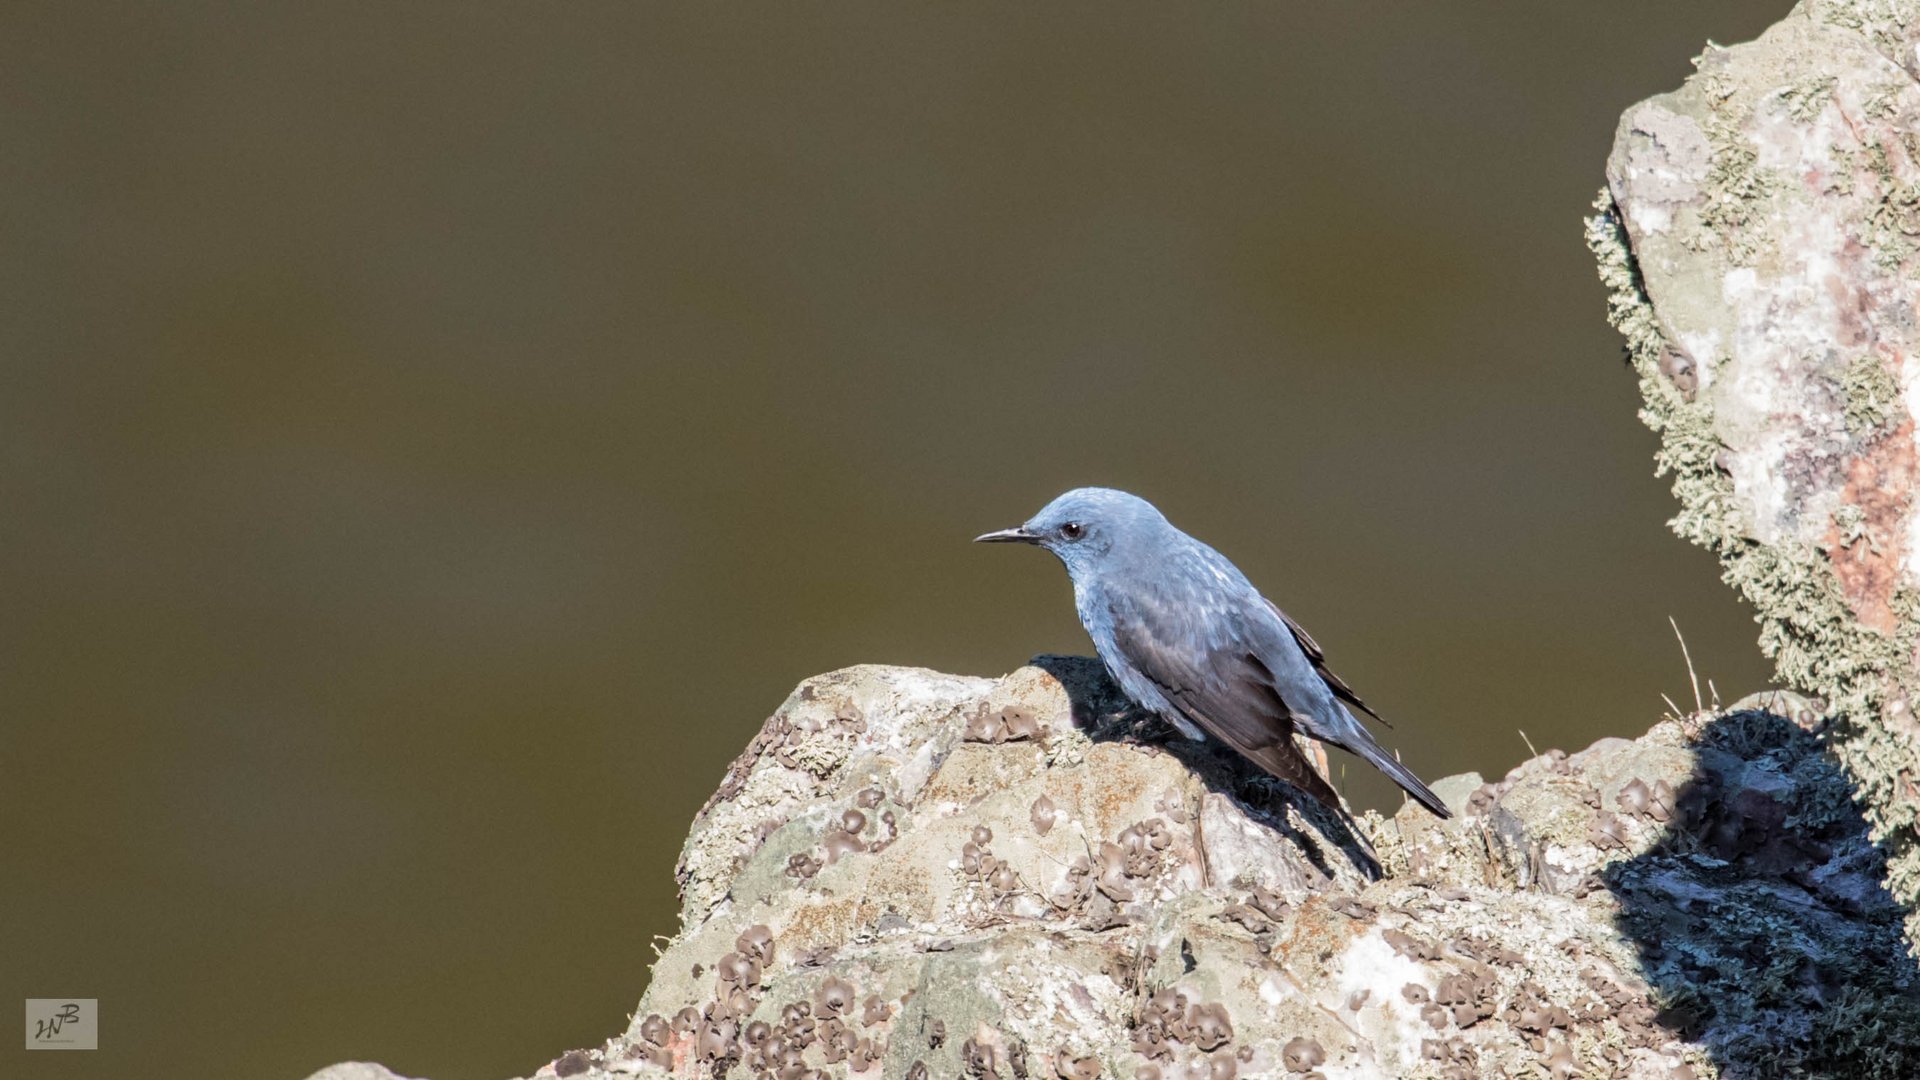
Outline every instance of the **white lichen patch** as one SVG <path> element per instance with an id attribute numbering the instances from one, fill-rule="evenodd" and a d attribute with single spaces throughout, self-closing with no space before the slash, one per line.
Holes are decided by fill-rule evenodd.
<path id="1" fill-rule="evenodd" d="M 1427 1034 L 1419 1028 L 1418 1010 L 1403 995 L 1405 987 L 1416 984 L 1431 994 L 1433 980 L 1426 967 L 1397 953 L 1377 931 L 1359 936 L 1329 964 L 1329 970 L 1338 973 L 1318 998 L 1318 1004 L 1326 1010 L 1343 1013 L 1376 1042 L 1416 1045 L 1419 1038 Z"/>
<path id="2" fill-rule="evenodd" d="M 1003 967 L 983 987 L 1003 1010 L 1004 1028 L 1032 1046 L 1048 1047 L 1077 1056 L 1110 1054 L 1110 1048 L 1123 1042 L 1125 1026 L 1130 1012 L 1131 996 L 1104 974 L 1088 975 L 1071 955 L 1065 955 L 1053 944 L 1041 938 L 1035 948 Z"/>

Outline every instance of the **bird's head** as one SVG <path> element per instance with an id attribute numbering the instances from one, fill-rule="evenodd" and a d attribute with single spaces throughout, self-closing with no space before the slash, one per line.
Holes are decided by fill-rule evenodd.
<path id="1" fill-rule="evenodd" d="M 1078 488 L 1059 496 L 1022 525 L 978 536 L 975 542 L 1013 542 L 1033 544 L 1053 552 L 1073 575 L 1095 569 L 1120 554 L 1135 549 L 1168 526 L 1165 517 L 1145 499 L 1112 488 Z"/>

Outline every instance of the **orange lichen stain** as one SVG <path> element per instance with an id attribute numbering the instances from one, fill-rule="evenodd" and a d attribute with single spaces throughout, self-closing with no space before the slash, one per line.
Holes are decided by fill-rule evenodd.
<path id="1" fill-rule="evenodd" d="M 1862 624 L 1890 635 L 1898 628 L 1891 601 L 1899 588 L 1906 552 L 1907 520 L 1913 509 L 1913 486 L 1920 469 L 1913 446 L 1914 422 L 1910 419 L 1874 441 L 1848 463 L 1842 503 L 1859 509 L 1858 525 L 1843 529 L 1839 521 L 1831 522 L 1821 542 L 1852 611 Z"/>
<path id="2" fill-rule="evenodd" d="M 1316 894 L 1308 897 L 1294 920 L 1292 933 L 1276 947 L 1277 957 L 1289 969 L 1306 971 L 1323 970 L 1327 960 L 1347 948 L 1352 941 L 1367 929 L 1369 925 L 1332 910 L 1324 896 Z"/>
<path id="3" fill-rule="evenodd" d="M 1131 824 L 1139 818 L 1136 808 L 1162 775 L 1153 766 L 1155 756 L 1166 752 L 1153 747 L 1143 754 L 1140 748 L 1118 743 L 1099 743 L 1091 747 L 1087 754 L 1091 784 L 1083 796 L 1093 804 L 1094 827 L 1105 835 Z"/>
<path id="4" fill-rule="evenodd" d="M 933 920 L 938 914 L 934 889 L 929 886 L 930 869 L 907 855 L 901 845 L 891 845 L 876 856 L 865 885 L 857 895 L 852 920 L 856 926 L 872 927 L 885 915 L 891 912 L 914 922 Z"/>
<path id="5" fill-rule="evenodd" d="M 846 943 L 861 924 L 858 918 L 861 907 L 856 897 L 812 900 L 792 906 L 785 926 L 782 930 L 782 946 L 800 953 L 819 948 L 838 948 Z"/>

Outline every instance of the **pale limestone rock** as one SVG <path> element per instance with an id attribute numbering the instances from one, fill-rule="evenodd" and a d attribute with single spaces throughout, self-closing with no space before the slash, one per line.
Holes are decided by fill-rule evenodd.
<path id="1" fill-rule="evenodd" d="M 1609 738 L 1573 755 L 1550 750 L 1490 784 L 1470 775 L 1437 783 L 1459 815 L 1443 823 L 1411 803 L 1392 819 L 1363 817 L 1364 845 L 1318 807 L 1227 754 L 1134 726 L 1096 661 L 1046 656 L 1001 680 L 961 678 L 916 669 L 857 667 L 807 680 L 770 718 L 693 825 L 680 866 L 684 916 L 625 1034 L 555 1059 L 539 1077 L 1035 1078 L 1320 1077 L 1694 1076 L 1909 1076 L 1920 1070 L 1920 977 L 1904 951 L 1899 912 L 1879 883 L 1884 867 L 1839 773 L 1810 730 L 1823 724 L 1810 702 L 1782 692 L 1748 699 L 1726 713 L 1665 719 L 1640 739 Z M 1387 876 L 1368 875 L 1370 848 Z M 388 1080 L 351 1072 L 324 1080 Z"/>
<path id="2" fill-rule="evenodd" d="M 593 1053 L 592 1070 L 708 1075 L 717 1060 L 741 1077 L 782 1061 L 831 1076 L 1066 1076 L 1171 1077 L 1192 1075 L 1370 1077 L 1527 1075 L 1556 1065 L 1649 1078 L 1785 1063 L 1920 1062 L 1900 1055 L 1920 1041 L 1920 982 L 1902 953 L 1897 910 L 1877 884 L 1882 867 L 1836 771 L 1800 724 L 1756 708 L 1664 721 L 1639 740 L 1607 739 L 1573 756 L 1550 751 L 1490 785 L 1464 776 L 1437 784 L 1462 814 L 1442 823 L 1416 806 L 1364 824 L 1391 877 L 1371 881 L 1328 823 L 1232 757 L 1128 726 L 1115 691 L 1093 661 L 1048 657 L 997 682 L 902 669 L 854 668 L 803 683 L 727 775 L 731 791 L 782 793 L 747 810 L 714 802 L 696 823 L 683 862 L 686 925 L 660 960 L 631 1030 Z M 1752 979 L 1754 941 L 1800 959 L 1769 982 Z M 1823 995 L 1881 1034 L 1867 1047 L 1834 1021 Z M 1762 699 L 1783 714 L 1807 716 L 1805 701 L 1778 694 Z M 1032 806 L 1043 796 L 1056 808 L 1049 830 L 1037 830 Z M 835 996 L 860 1003 L 858 1023 L 824 1005 Z M 1710 1000 L 1722 1023 L 1674 1008 Z M 835 747 L 830 769 L 803 744 L 813 739 Z M 898 787 L 896 761 L 925 763 Z M 991 742 L 1008 728 L 1034 734 Z M 734 977 L 750 958 L 750 986 Z"/>

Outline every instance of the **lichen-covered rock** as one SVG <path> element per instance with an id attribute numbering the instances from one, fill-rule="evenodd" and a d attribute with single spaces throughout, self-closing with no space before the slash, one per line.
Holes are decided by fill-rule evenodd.
<path id="1" fill-rule="evenodd" d="M 1134 740 L 1128 710 L 1094 661 L 1046 657 L 1002 680 L 960 679 L 907 669 L 858 667 L 808 681 L 774 714 L 697 821 L 680 864 L 685 926 L 658 966 L 641 1015 L 715 1003 L 717 971 L 750 928 L 763 925 L 777 946 L 732 1022 L 738 1031 L 760 1019 L 774 1029 L 790 1005 L 809 1002 L 825 972 L 836 973 L 887 1015 L 872 1029 L 879 1075 L 904 1076 L 921 1060 L 937 1075 L 952 1075 L 963 1058 L 997 1071 L 1026 1056 L 1050 1060 L 1030 1068 L 1108 1071 L 1129 1051 L 1135 996 L 1161 955 L 1150 927 L 1161 927 L 1173 961 L 1214 939 L 1182 928 L 1216 922 L 1221 910 L 1255 895 L 1276 915 L 1324 891 L 1350 895 L 1370 883 L 1372 863 L 1359 835 L 1309 801 L 1296 808 L 1282 786 L 1241 767 L 1236 758 L 1188 743 L 1176 754 Z M 944 1051 L 900 1032 L 932 1032 L 936 1021 L 951 1037 Z M 1171 1052 L 1187 1046 L 1185 1014 L 1167 1029 Z M 1212 1027 L 1191 1041 L 1202 1056 L 1221 1050 Z M 817 1034 L 786 1039 L 775 1051 L 816 1045 Z M 1217 993 L 1192 997 L 1196 1010 L 1217 1005 Z M 756 1050 L 737 1051 L 750 1076 Z M 1243 927 L 1225 932 L 1228 943 L 1250 935 Z"/>
<path id="2" fill-rule="evenodd" d="M 1920 4 L 1913 0 L 1806 0 L 1755 43 L 1708 49 L 1683 88 L 1628 109 L 1618 130 L 1600 208 L 1588 231 L 1646 401 L 1643 417 L 1663 438 L 1659 461 L 1682 505 L 1675 531 L 1719 554 L 1727 577 L 1757 608 L 1763 649 L 1776 660 L 1781 682 L 1817 696 L 1836 723 L 1830 737 L 1890 859 L 1890 889 L 1913 909 L 1920 898 L 1920 602 L 1920 423 L 1920 323 L 1915 310 L 1920 261 Z M 1920 944 L 1920 914 L 1910 934 Z"/>
<path id="3" fill-rule="evenodd" d="M 908 669 L 857 667 L 807 681 L 773 716 L 698 817 L 679 865 L 687 935 L 776 912 L 787 949 L 838 948 L 858 932 L 880 939 L 939 927 L 955 935 L 995 929 L 1014 919 L 1096 928 L 1218 881 L 1238 880 L 1299 893 L 1333 883 L 1350 890 L 1365 885 L 1354 834 L 1317 809 L 1294 811 L 1277 785 L 1236 772 L 1227 790 L 1209 789 L 1203 777 L 1223 773 L 1227 758 L 1195 750 L 1188 761 L 1113 736 L 1128 729 L 1123 703 L 1090 660 L 1048 658 L 1003 680 L 965 679 Z"/>
<path id="4" fill-rule="evenodd" d="M 1884 868 L 1837 770 L 1805 726 L 1821 723 L 1808 702 L 1783 693 L 1748 700 L 1724 715 L 1667 719 L 1638 740 L 1606 739 L 1575 755 L 1551 751 L 1492 783 L 1461 776 L 1435 785 L 1460 813 L 1444 823 L 1411 804 L 1394 818 L 1364 817 L 1365 847 L 1232 756 L 1133 727 L 1096 662 L 1051 656 L 998 681 L 903 669 L 859 667 L 809 680 L 771 718 L 696 823 L 682 858 L 683 929 L 660 958 L 630 1030 L 597 1049 L 570 1052 L 540 1075 L 710 1077 L 1335 1077 L 1913 1075 L 1920 1067 L 1920 979 L 1903 949 L 1898 910 L 1879 883 Z"/>

